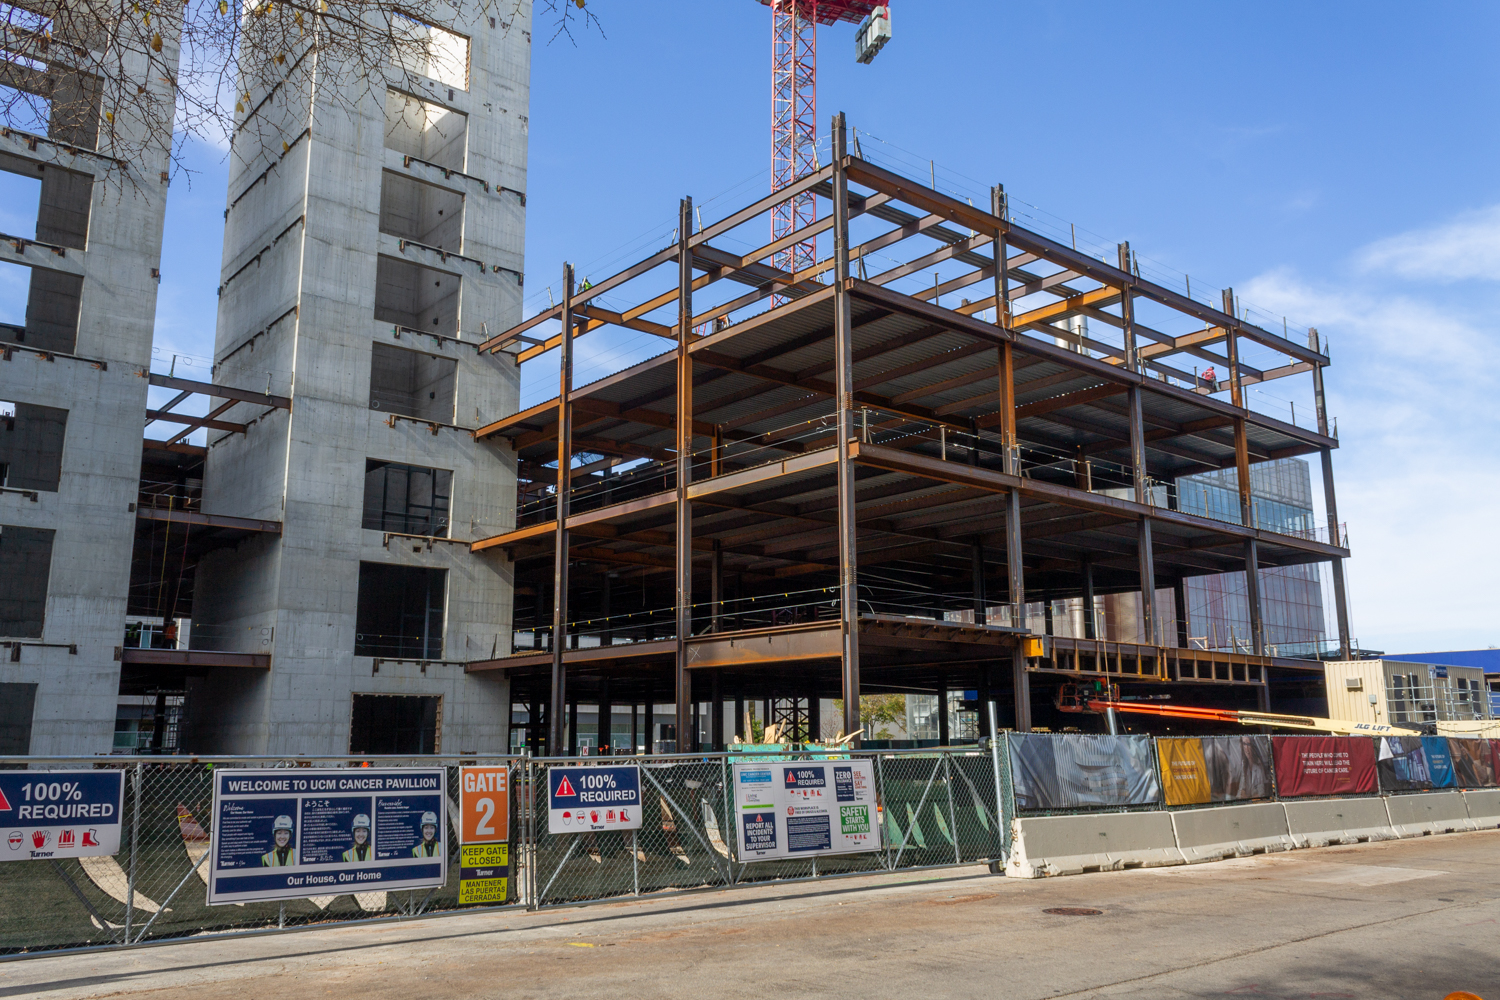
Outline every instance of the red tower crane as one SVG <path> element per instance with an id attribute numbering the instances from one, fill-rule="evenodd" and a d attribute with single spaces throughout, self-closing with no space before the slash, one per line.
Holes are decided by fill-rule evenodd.
<path id="1" fill-rule="evenodd" d="M 890 37 L 889 5 L 875 0 L 759 0 L 772 9 L 772 191 L 776 191 L 819 169 L 817 146 L 816 26 L 847 22 L 861 25 L 856 39 L 856 60 L 867 64 Z M 771 233 L 774 241 L 817 221 L 817 202 L 813 194 L 804 191 L 774 208 Z M 792 245 L 774 256 L 774 266 L 791 273 L 812 266 L 816 260 L 816 243 L 811 240 Z"/>

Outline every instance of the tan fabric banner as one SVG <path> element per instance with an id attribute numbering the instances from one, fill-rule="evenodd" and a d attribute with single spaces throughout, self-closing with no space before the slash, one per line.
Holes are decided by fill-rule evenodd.
<path id="1" fill-rule="evenodd" d="M 1170 806 L 1207 803 L 1211 801 L 1211 786 L 1204 754 L 1203 741 L 1199 738 L 1158 738 L 1156 741 L 1166 804 Z"/>

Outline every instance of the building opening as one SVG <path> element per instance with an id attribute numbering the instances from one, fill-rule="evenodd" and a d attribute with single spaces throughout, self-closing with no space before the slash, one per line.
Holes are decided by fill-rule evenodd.
<path id="1" fill-rule="evenodd" d="M 427 536 L 447 537 L 449 531 L 450 471 L 368 459 L 366 464 L 363 529 Z"/>
<path id="2" fill-rule="evenodd" d="M 351 754 L 429 754 L 438 752 L 441 715 L 441 698 L 435 696 L 379 695 L 354 694 L 349 747 Z"/>
<path id="3" fill-rule="evenodd" d="M 361 562 L 357 606 L 355 655 L 393 659 L 434 660 L 442 658 L 443 644 L 446 570 Z"/>
<path id="4" fill-rule="evenodd" d="M 370 409 L 449 424 L 453 421 L 457 361 L 375 342 L 372 350 L 370 401 Z"/>
<path id="5" fill-rule="evenodd" d="M 54 530 L 5 525 L 0 525 L 0 637 L 42 639 L 44 618 L 54 536 Z"/>
<path id="6" fill-rule="evenodd" d="M 0 486 L 12 489 L 54 492 L 59 488 L 62 457 L 68 414 L 66 409 L 16 402 L 0 401 Z"/>

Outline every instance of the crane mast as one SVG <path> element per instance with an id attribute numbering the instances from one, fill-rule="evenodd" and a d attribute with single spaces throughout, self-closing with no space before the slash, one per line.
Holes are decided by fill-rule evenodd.
<path id="1" fill-rule="evenodd" d="M 772 9 L 772 192 L 778 191 L 819 169 L 817 115 L 817 25 L 841 22 L 860 23 L 856 47 L 856 60 L 867 64 L 890 36 L 889 6 L 872 0 L 760 0 Z M 778 241 L 818 221 L 817 198 L 810 192 L 802 192 L 777 205 L 772 214 L 772 240 Z M 811 238 L 780 249 L 773 257 L 774 267 L 792 274 L 810 267 L 817 261 L 816 240 Z"/>

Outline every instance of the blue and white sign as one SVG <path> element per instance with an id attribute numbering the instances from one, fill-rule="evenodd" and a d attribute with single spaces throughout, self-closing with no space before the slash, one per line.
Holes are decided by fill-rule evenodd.
<path id="1" fill-rule="evenodd" d="M 784 761 L 733 764 L 738 861 L 749 861 L 878 850 L 880 842 L 873 764 L 867 759 Z"/>
<path id="2" fill-rule="evenodd" d="M 446 875 L 446 768 L 261 770 L 220 768 L 215 770 L 213 825 L 207 900 L 210 905 L 442 886 Z"/>
<path id="3" fill-rule="evenodd" d="M 642 828 L 641 810 L 640 769 L 635 765 L 622 766 L 576 767 L 552 767 L 548 769 L 549 834 L 581 833 Z"/>
<path id="4" fill-rule="evenodd" d="M 120 850 L 123 803 L 123 771 L 112 770 L 46 771 L 0 771 L 0 828 L 6 840 L 0 851 L 0 861 L 56 859 L 114 855 Z"/>

